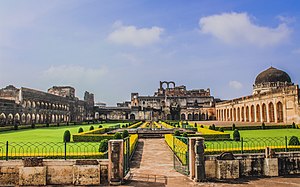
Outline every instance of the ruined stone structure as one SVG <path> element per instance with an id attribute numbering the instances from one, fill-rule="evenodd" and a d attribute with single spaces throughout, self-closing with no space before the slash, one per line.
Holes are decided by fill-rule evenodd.
<path id="1" fill-rule="evenodd" d="M 215 102 L 214 97 L 210 95 L 210 89 L 187 90 L 185 86 L 176 86 L 175 82 L 169 81 L 171 82 L 162 81 L 164 82 L 160 82 L 160 86 L 157 92 L 155 92 L 153 96 L 141 96 L 137 93 L 131 93 L 131 112 L 129 118 L 132 119 L 142 119 L 149 120 L 151 119 L 156 120 L 160 119 L 167 120 L 213 120 L 215 113 Z"/>
<path id="2" fill-rule="evenodd" d="M 217 120 L 222 121 L 256 122 L 285 123 L 300 123 L 300 113 L 299 90 L 299 86 L 292 83 L 290 76 L 285 72 L 272 67 L 264 71 L 257 76 L 255 82 L 253 86 L 253 94 L 249 96 L 243 97 L 238 98 L 222 102 L 216 104 L 216 108 Z"/>
<path id="3" fill-rule="evenodd" d="M 46 123 L 52 123 L 67 122 L 74 121 L 74 122 L 86 120 L 88 116 L 92 116 L 93 112 L 93 95 L 87 92 L 84 101 L 78 99 L 75 95 L 75 89 L 72 87 L 59 87 L 55 86 L 51 88 L 46 92 L 41 91 L 23 87 L 19 88 L 10 85 L 0 90 L 0 125 L 13 124 L 23 124 Z"/>

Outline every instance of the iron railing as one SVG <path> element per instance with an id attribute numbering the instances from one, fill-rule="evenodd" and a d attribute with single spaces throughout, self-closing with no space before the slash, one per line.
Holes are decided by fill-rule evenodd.
<path id="1" fill-rule="evenodd" d="M 242 138 L 238 141 L 230 140 L 220 140 L 216 139 L 212 141 L 205 141 L 205 154 L 209 155 L 212 154 L 218 154 L 222 152 L 242 153 L 262 153 L 264 152 L 266 147 L 268 147 L 272 149 L 277 152 L 279 152 L 300 151 L 300 145 L 289 145 L 289 142 L 291 137 L 285 136 L 281 137 L 268 137 L 246 138 Z"/>
<path id="2" fill-rule="evenodd" d="M 40 157 L 52 159 L 82 159 L 91 158 L 98 159 L 107 158 L 107 152 L 99 152 L 99 143 L 95 142 L 10 142 L 0 142 L 0 159 L 5 160 L 14 159 L 18 159 L 26 157 Z"/>

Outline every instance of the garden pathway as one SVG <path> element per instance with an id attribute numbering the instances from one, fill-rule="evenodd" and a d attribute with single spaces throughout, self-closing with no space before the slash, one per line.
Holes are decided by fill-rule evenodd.
<path id="1" fill-rule="evenodd" d="M 165 143 L 164 139 L 139 139 L 138 147 L 130 164 L 131 168 L 130 182 L 127 184 L 130 186 L 176 186 L 191 186 L 190 183 L 193 183 L 189 178 L 175 171 L 173 167 L 173 155 L 167 144 Z"/>

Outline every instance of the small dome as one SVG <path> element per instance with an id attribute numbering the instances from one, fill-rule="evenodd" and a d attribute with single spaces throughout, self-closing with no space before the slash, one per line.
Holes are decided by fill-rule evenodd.
<path id="1" fill-rule="evenodd" d="M 291 79 L 289 75 L 285 72 L 281 70 L 279 70 L 273 67 L 271 67 L 266 70 L 262 72 L 257 76 L 255 80 L 255 84 L 267 83 L 268 82 L 286 82 L 291 83 Z"/>

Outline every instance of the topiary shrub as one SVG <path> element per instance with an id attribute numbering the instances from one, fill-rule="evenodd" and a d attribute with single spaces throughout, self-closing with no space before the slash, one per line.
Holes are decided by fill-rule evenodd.
<path id="1" fill-rule="evenodd" d="M 18 124 L 14 124 L 14 130 L 18 130 Z"/>
<path id="2" fill-rule="evenodd" d="M 49 123 L 46 123 L 46 127 L 49 127 L 50 126 Z"/>
<path id="3" fill-rule="evenodd" d="M 33 129 L 35 128 L 35 124 L 33 122 L 31 125 L 32 130 Z"/>
<path id="4" fill-rule="evenodd" d="M 78 130 L 78 134 L 79 133 L 85 132 L 84 131 L 82 127 L 81 126 Z"/>
<path id="5" fill-rule="evenodd" d="M 127 130 L 124 130 L 122 134 L 123 139 L 129 136 L 129 134 Z"/>
<path id="6" fill-rule="evenodd" d="M 57 123 L 57 127 L 61 126 L 59 125 L 61 124 Z"/>
<path id="7" fill-rule="evenodd" d="M 298 137 L 294 136 L 292 136 L 289 141 L 288 145 L 300 145 L 300 143 Z"/>
<path id="8" fill-rule="evenodd" d="M 63 138 L 63 142 L 70 142 L 71 136 L 71 134 L 69 130 L 66 130 L 64 133 Z"/>
<path id="9" fill-rule="evenodd" d="M 117 131 L 114 135 L 114 138 L 112 139 L 122 139 L 122 135 L 118 132 Z"/>
<path id="10" fill-rule="evenodd" d="M 202 125 L 199 127 L 204 128 L 204 126 Z"/>
<path id="11" fill-rule="evenodd" d="M 214 124 L 212 124 L 212 130 L 216 130 L 216 128 Z"/>
<path id="12" fill-rule="evenodd" d="M 185 131 L 182 135 L 182 137 L 188 137 L 187 131 L 186 133 Z"/>
<path id="13" fill-rule="evenodd" d="M 93 126 L 92 126 L 91 125 L 89 129 L 90 131 L 95 129 L 94 128 Z"/>
<path id="14" fill-rule="evenodd" d="M 220 127 L 219 130 L 220 132 L 224 132 L 224 131 L 223 127 Z"/>
<path id="15" fill-rule="evenodd" d="M 293 121 L 292 126 L 292 128 L 295 129 L 296 127 L 295 123 Z"/>
<path id="16" fill-rule="evenodd" d="M 195 122 L 194 127 L 197 127 L 197 123 L 196 124 Z"/>
<path id="17" fill-rule="evenodd" d="M 233 133 L 233 139 L 236 141 L 240 141 L 240 134 L 238 130 L 239 129 L 235 129 Z"/>
<path id="18" fill-rule="evenodd" d="M 99 124 L 98 128 L 102 128 L 104 126 L 100 125 Z"/>
<path id="19" fill-rule="evenodd" d="M 67 122 L 66 125 L 69 126 L 69 122 Z"/>
<path id="20" fill-rule="evenodd" d="M 235 124 L 233 122 L 232 126 L 232 130 L 235 130 L 236 128 Z"/>
<path id="21" fill-rule="evenodd" d="M 122 128 L 125 128 L 125 125 L 123 123 Z"/>
<path id="22" fill-rule="evenodd" d="M 263 121 L 262 125 L 262 129 L 266 129 L 265 123 Z"/>
<path id="23" fill-rule="evenodd" d="M 180 136 L 180 133 L 177 129 L 174 133 L 174 136 Z"/>
<path id="24" fill-rule="evenodd" d="M 99 152 L 106 152 L 108 149 L 108 139 L 104 139 L 100 141 L 99 146 Z"/>
<path id="25" fill-rule="evenodd" d="M 212 130 L 212 126 L 210 124 L 209 129 Z"/>
<path id="26" fill-rule="evenodd" d="M 128 124 L 124 125 L 127 127 L 130 125 Z"/>

